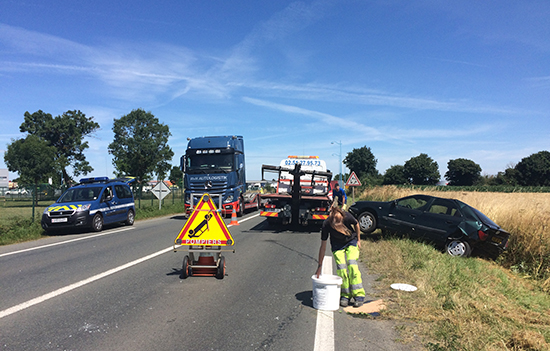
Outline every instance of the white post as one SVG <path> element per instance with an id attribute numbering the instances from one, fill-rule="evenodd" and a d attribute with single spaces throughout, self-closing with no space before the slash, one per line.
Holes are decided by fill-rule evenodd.
<path id="1" fill-rule="evenodd" d="M 159 180 L 158 186 L 159 184 L 159 197 L 158 195 L 159 203 L 159 210 L 161 210 L 162 194 L 162 189 L 160 181 Z"/>

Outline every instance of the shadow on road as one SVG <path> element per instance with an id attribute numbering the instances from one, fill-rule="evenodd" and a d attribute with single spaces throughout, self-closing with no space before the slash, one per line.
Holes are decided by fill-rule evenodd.
<path id="1" fill-rule="evenodd" d="M 81 234 L 95 234 L 99 233 L 94 231 L 88 227 L 68 227 L 66 228 L 55 228 L 55 231 L 51 230 L 52 231 L 43 231 L 43 234 L 50 237 L 70 235 Z M 114 223 L 104 224 L 103 231 L 111 229 L 124 228 L 125 226 L 124 224 Z"/>
<path id="2" fill-rule="evenodd" d="M 277 234 L 303 234 L 320 233 L 320 226 L 308 225 L 310 226 L 290 225 L 283 225 L 269 224 L 267 220 L 264 220 L 246 232 L 267 232 Z"/>
<path id="3" fill-rule="evenodd" d="M 187 216 L 182 214 L 181 215 L 177 215 L 170 217 L 170 219 L 177 220 L 187 220 Z"/>
<path id="4" fill-rule="evenodd" d="M 313 297 L 311 289 L 306 291 L 300 292 L 294 295 L 298 301 L 301 301 L 302 305 L 313 308 Z"/>

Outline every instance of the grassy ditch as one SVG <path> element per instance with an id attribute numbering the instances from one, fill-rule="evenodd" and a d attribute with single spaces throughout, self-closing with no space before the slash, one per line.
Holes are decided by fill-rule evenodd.
<path id="1" fill-rule="evenodd" d="M 550 291 L 550 193 L 500 193 L 478 192 L 448 191 L 443 192 L 432 189 L 417 189 L 389 186 L 365 189 L 359 198 L 368 200 L 381 201 L 388 201 L 417 193 L 441 197 L 458 199 L 478 209 L 506 230 L 511 233 L 511 237 L 508 249 L 497 261 L 500 265 L 513 271 L 542 282 L 542 286 L 546 291 Z"/>
<path id="2" fill-rule="evenodd" d="M 389 238 L 380 240 L 372 240 L 372 235 L 362 242 L 361 259 L 366 263 L 368 272 L 379 276 L 375 285 L 376 297 L 385 300 L 388 308 L 379 317 L 398 321 L 404 343 L 415 338 L 429 351 L 529 350 L 536 351 L 550 350 L 550 296 L 542 290 L 538 281 L 528 280 L 493 262 L 477 258 L 454 258 L 443 254 L 430 246 L 404 239 Z M 409 283 L 419 288 L 414 292 L 395 291 L 390 288 L 391 283 Z"/>

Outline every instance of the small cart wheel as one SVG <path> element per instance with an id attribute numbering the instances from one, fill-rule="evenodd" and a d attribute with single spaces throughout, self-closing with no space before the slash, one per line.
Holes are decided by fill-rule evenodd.
<path id="1" fill-rule="evenodd" d="M 220 256 L 216 274 L 216 278 L 219 279 L 223 279 L 225 275 L 225 257 L 221 256 Z"/>
<path id="2" fill-rule="evenodd" d="M 189 276 L 191 275 L 190 272 L 191 268 L 189 262 L 189 257 L 187 256 L 185 256 L 183 260 L 182 270 L 180 276 L 181 279 L 185 279 Z"/>

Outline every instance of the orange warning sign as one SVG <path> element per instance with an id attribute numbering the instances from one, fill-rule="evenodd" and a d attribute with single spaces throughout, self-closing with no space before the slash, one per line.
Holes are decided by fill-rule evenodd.
<path id="1" fill-rule="evenodd" d="M 219 212 L 217 211 L 212 199 L 208 194 L 204 194 L 189 218 L 175 240 L 176 245 L 196 245 L 229 246 L 234 244 L 233 239 Z"/>

